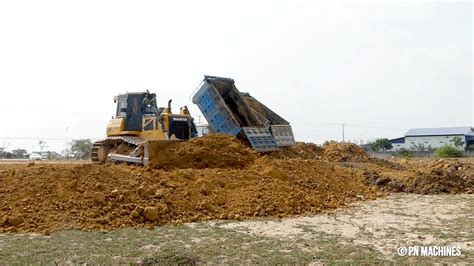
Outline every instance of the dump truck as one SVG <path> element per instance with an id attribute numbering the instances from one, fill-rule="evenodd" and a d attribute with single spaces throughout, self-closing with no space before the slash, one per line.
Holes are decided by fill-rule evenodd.
<path id="1" fill-rule="evenodd" d="M 166 107 L 157 108 L 156 93 L 145 92 L 133 92 L 119 95 L 114 97 L 114 101 L 117 106 L 115 115 L 109 122 L 106 130 L 107 134 L 107 138 L 93 143 L 91 151 L 91 161 L 97 163 L 102 163 L 108 160 L 142 164 L 147 164 L 151 153 L 156 152 L 156 148 L 174 141 L 183 141 L 197 136 L 196 127 L 187 106 L 181 107 L 178 114 L 172 113 L 171 106 L 171 99 Z M 151 143 L 153 143 L 153 152 L 149 148 Z"/>
<path id="2" fill-rule="evenodd" d="M 260 152 L 274 151 L 281 148 L 294 145 L 295 141 L 292 129 L 289 122 L 276 113 L 246 92 L 241 92 L 236 88 L 234 79 L 214 76 L 204 76 L 204 79 L 198 87 L 192 98 L 193 103 L 197 105 L 208 122 L 213 133 L 219 133 L 230 134 L 238 137 L 246 142 L 254 149 Z"/>
<path id="3" fill-rule="evenodd" d="M 114 101 L 117 105 L 115 115 L 109 122 L 107 126 L 107 138 L 93 143 L 91 151 L 91 160 L 96 163 L 102 163 L 109 160 L 114 161 L 142 164 L 147 164 L 149 160 L 162 146 L 174 141 L 185 141 L 198 136 L 196 126 L 187 106 L 181 107 L 178 114 L 172 113 L 170 99 L 167 107 L 157 107 L 156 94 L 147 91 L 121 94 L 114 97 Z M 295 142 L 291 126 L 287 121 L 249 94 L 238 90 L 233 79 L 213 76 L 206 76 L 193 96 L 192 100 L 200 109 L 209 124 L 211 133 L 222 133 L 236 136 L 245 142 L 254 149 L 260 152 L 274 151 L 284 147 L 293 145 Z"/>

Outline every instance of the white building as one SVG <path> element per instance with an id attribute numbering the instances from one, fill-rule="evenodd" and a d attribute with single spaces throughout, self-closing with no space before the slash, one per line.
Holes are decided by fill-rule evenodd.
<path id="1" fill-rule="evenodd" d="M 417 128 L 408 130 L 404 137 L 393 139 L 391 140 L 393 147 L 391 151 L 398 151 L 403 148 L 410 150 L 423 150 L 430 151 L 446 145 L 454 146 L 453 141 L 455 137 L 461 138 L 463 142 L 463 146 L 458 149 L 463 149 L 469 145 L 474 143 L 474 130 L 470 127 L 445 127 L 443 128 Z"/>
<path id="2" fill-rule="evenodd" d="M 207 124 L 198 124 L 196 125 L 197 135 L 200 136 L 204 136 L 210 134 L 211 130 L 210 131 L 210 126 Z"/>
<path id="3" fill-rule="evenodd" d="M 59 159 L 63 157 L 62 155 L 54 151 L 33 151 L 32 154 L 35 153 L 40 155 L 42 160 L 55 159 Z"/>

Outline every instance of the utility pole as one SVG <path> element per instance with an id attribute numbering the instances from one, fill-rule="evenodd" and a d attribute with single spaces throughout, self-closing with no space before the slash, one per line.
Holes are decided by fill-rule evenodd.
<path id="1" fill-rule="evenodd" d="M 66 127 L 66 144 L 65 142 L 66 146 L 65 146 L 66 148 L 66 157 L 67 161 L 69 158 L 68 143 L 68 127 Z"/>
<path id="2" fill-rule="evenodd" d="M 342 129 L 342 141 L 345 142 L 345 123 L 341 123 Z"/>

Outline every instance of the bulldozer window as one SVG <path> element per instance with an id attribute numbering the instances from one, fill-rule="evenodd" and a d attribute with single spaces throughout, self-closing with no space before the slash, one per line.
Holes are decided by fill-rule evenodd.
<path id="1" fill-rule="evenodd" d="M 132 98 L 132 111 L 130 112 L 134 113 L 138 113 L 140 109 L 140 105 L 137 98 Z"/>
<path id="2" fill-rule="evenodd" d="M 125 124 L 125 129 L 128 131 L 138 131 L 142 130 L 142 104 L 143 96 L 141 95 L 128 95 L 127 100 L 127 116 Z"/>
<path id="3" fill-rule="evenodd" d="M 144 131 L 153 130 L 155 129 L 155 123 L 156 125 L 155 120 L 157 119 L 153 118 L 145 118 L 144 121 L 143 125 L 143 129 Z"/>
<path id="4" fill-rule="evenodd" d="M 127 98 L 125 97 L 119 97 L 118 100 L 116 116 L 119 117 L 126 117 L 127 103 Z"/>

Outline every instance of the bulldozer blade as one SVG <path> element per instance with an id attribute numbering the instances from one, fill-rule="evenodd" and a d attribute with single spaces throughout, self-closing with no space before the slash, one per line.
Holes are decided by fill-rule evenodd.
<path id="1" fill-rule="evenodd" d="M 145 160 L 139 157 L 135 157 L 124 155 L 118 154 L 114 154 L 112 153 L 108 155 L 110 160 L 115 161 L 126 162 L 140 164 L 144 164 L 144 162 Z"/>
<path id="2" fill-rule="evenodd" d="M 118 154 L 112 153 L 108 155 L 110 160 L 115 161 L 132 163 L 144 165 L 148 164 L 151 158 L 153 158 L 155 154 L 159 153 L 162 148 L 173 143 L 181 142 L 183 140 L 175 139 L 173 140 L 147 140 L 141 143 L 140 143 L 138 147 L 143 147 L 143 152 L 142 156 L 134 156 Z"/>

